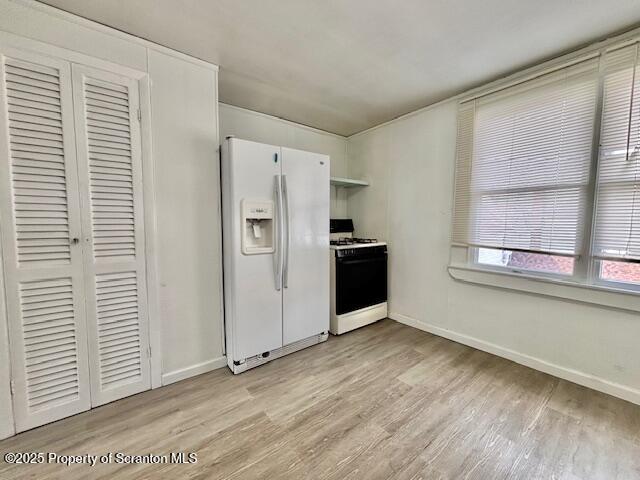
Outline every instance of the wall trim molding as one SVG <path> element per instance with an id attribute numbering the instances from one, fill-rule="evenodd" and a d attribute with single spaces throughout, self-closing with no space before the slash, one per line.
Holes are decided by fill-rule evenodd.
<path id="1" fill-rule="evenodd" d="M 640 405 L 640 390 L 606 380 L 589 374 L 548 362 L 539 358 L 527 355 L 483 340 L 429 324 L 399 313 L 389 312 L 389 318 L 408 326 L 481 350 L 562 379 L 593 389 L 636 404 Z"/>
<path id="2" fill-rule="evenodd" d="M 165 386 L 179 381 L 227 366 L 227 360 L 225 355 L 217 358 L 200 363 L 187 367 L 163 374 L 162 377 L 162 385 Z"/>

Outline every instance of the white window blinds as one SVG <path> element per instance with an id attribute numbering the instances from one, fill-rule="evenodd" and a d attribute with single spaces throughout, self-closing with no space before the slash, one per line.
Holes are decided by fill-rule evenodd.
<path id="1" fill-rule="evenodd" d="M 452 234 L 452 243 L 462 245 L 467 244 L 468 236 L 469 217 L 471 206 L 471 173 L 473 150 L 473 133 L 475 106 L 474 101 L 459 105 L 457 128 L 456 163 L 455 168 L 454 212 Z"/>
<path id="2" fill-rule="evenodd" d="M 584 228 L 584 214 L 589 180 L 598 86 L 598 60 L 594 58 L 460 105 L 457 149 L 455 202 L 453 232 L 454 243 L 493 248 L 571 255 L 580 255 Z"/>
<path id="3" fill-rule="evenodd" d="M 638 70 L 638 44 L 607 53 L 604 60 L 604 93 L 599 158 L 594 242 L 593 255 L 597 257 L 640 260 L 640 76 Z"/>

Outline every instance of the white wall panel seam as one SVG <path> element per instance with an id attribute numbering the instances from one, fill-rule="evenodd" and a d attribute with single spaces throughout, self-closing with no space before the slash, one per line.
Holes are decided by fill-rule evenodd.
<path id="1" fill-rule="evenodd" d="M 152 129 L 153 113 L 151 98 L 153 89 L 153 79 L 147 74 L 141 83 L 140 96 L 140 107 L 142 115 L 141 132 L 143 185 L 145 238 L 147 256 L 146 261 L 149 336 L 151 375 L 151 388 L 157 388 L 162 386 L 162 359 L 164 353 L 162 347 L 162 325 L 160 315 L 160 310 L 158 286 L 157 241 L 158 234 L 156 208 L 156 176 L 153 147 L 153 133 Z M 146 48 L 146 68 L 149 72 L 149 49 Z"/>

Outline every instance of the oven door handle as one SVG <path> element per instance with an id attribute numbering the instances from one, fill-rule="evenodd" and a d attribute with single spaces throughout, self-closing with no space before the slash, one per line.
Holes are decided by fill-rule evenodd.
<path id="1" fill-rule="evenodd" d="M 378 257 L 370 257 L 358 259 L 339 259 L 337 260 L 339 264 L 345 265 L 349 265 L 365 263 L 374 262 L 386 261 L 386 256 L 382 256 Z"/>

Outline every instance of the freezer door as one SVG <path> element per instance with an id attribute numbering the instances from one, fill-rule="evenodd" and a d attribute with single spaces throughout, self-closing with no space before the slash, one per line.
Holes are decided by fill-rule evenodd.
<path id="1" fill-rule="evenodd" d="M 330 163 L 328 156 L 290 149 L 282 148 L 282 171 L 285 227 L 283 269 L 283 341 L 284 345 L 327 331 L 329 327 L 329 271 L 330 267 L 329 246 Z"/>
<path id="2" fill-rule="evenodd" d="M 227 354 L 237 361 L 278 348 L 282 346 L 282 304 L 281 281 L 278 276 L 281 271 L 282 236 L 281 212 L 279 195 L 281 155 L 280 147 L 262 144 L 229 137 L 223 146 L 223 159 L 222 166 L 225 275 L 225 323 L 227 338 Z M 246 225 L 242 208 L 248 202 L 273 202 L 275 218 L 275 253 L 246 254 L 242 253 L 242 234 L 254 234 Z"/>

